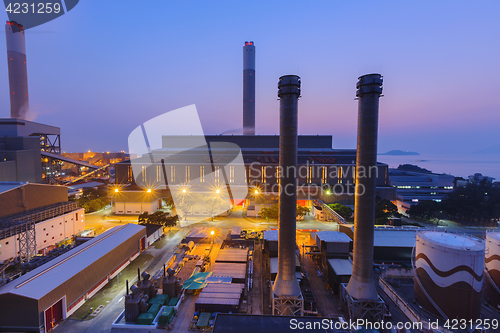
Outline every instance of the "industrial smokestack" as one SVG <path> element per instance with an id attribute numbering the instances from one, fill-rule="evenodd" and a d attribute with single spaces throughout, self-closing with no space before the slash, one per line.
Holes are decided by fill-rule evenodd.
<path id="1" fill-rule="evenodd" d="M 278 273 L 273 288 L 273 294 L 279 298 L 285 297 L 297 298 L 301 296 L 301 291 L 295 275 L 296 257 L 295 251 L 296 247 L 296 213 L 297 197 L 296 188 L 297 182 L 296 173 L 297 169 L 298 129 L 298 99 L 300 96 L 300 77 L 295 75 L 287 75 L 281 77 L 278 84 L 278 95 L 280 99 L 280 118 L 279 163 L 280 169 L 282 170 L 280 180 L 279 211 Z M 289 315 L 293 314 L 290 309 L 279 310 L 282 315 Z"/>
<path id="2" fill-rule="evenodd" d="M 245 42 L 243 49 L 243 135 L 255 135 L 255 46 L 253 41 Z"/>
<path id="3" fill-rule="evenodd" d="M 376 167 L 377 159 L 377 146 L 379 99 L 382 92 L 382 76 L 378 74 L 370 74 L 359 77 L 357 85 L 358 109 L 358 125 L 356 171 L 355 200 L 354 243 L 353 273 L 346 290 L 352 298 L 359 299 L 374 300 L 378 298 L 375 284 L 373 280 L 373 255 L 374 237 L 375 203 L 376 175 L 371 174 L 370 167 Z"/>
<path id="4" fill-rule="evenodd" d="M 28 87 L 27 76 L 26 52 L 25 41 L 25 34 L 23 26 L 14 21 L 7 21 L 5 26 L 7 49 L 10 94 L 11 108 L 11 118 L 25 119 L 29 109 Z"/>

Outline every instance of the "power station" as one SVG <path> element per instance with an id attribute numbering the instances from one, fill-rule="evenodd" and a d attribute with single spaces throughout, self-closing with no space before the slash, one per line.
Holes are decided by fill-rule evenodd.
<path id="1" fill-rule="evenodd" d="M 27 75 L 26 50 L 25 39 L 25 32 L 23 26 L 14 21 L 7 21 L 5 26 L 8 62 L 9 82 L 10 90 L 11 112 L 11 118 L 25 119 L 29 109 L 28 82 Z"/>
<path id="2" fill-rule="evenodd" d="M 246 41 L 243 50 L 243 135 L 255 135 L 255 46 L 253 41 Z"/>

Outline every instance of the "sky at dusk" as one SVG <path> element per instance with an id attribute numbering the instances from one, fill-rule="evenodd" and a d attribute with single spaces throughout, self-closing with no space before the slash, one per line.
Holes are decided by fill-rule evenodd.
<path id="1" fill-rule="evenodd" d="M 471 152 L 500 145 L 499 125 L 500 119 L 500 1 L 261 1 L 164 1 L 82 0 L 72 11 L 53 21 L 26 31 L 26 40 L 31 116 L 34 121 L 61 127 L 63 151 L 126 151 L 128 134 L 140 124 L 165 112 L 196 103 L 205 133 L 216 134 L 242 128 L 242 49 L 245 41 L 254 41 L 256 46 L 256 134 L 278 134 L 279 102 L 277 98 L 277 82 L 280 75 L 297 74 L 302 77 L 302 97 L 299 103 L 299 134 L 333 134 L 335 148 L 356 148 L 357 103 L 355 99 L 355 86 L 358 76 L 375 72 L 384 75 L 384 97 L 380 100 L 379 152 L 397 149 L 436 154 Z M 9 117 L 10 109 L 6 53 L 4 40 L 0 45 L 0 94 L 0 117 Z"/>

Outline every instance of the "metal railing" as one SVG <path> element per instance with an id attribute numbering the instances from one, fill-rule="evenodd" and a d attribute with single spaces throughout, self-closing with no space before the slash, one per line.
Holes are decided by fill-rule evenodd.
<path id="1" fill-rule="evenodd" d="M 316 199 L 313 203 L 322 207 L 324 212 L 331 217 L 338 223 L 342 224 L 346 224 L 347 223 L 345 219 L 339 214 L 330 207 L 324 202 L 320 199 Z"/>

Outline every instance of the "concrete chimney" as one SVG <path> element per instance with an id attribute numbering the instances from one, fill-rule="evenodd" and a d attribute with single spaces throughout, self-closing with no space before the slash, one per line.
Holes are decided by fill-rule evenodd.
<path id="1" fill-rule="evenodd" d="M 280 99 L 280 128 L 279 151 L 279 165 L 281 170 L 279 202 L 279 210 L 278 273 L 273 288 L 273 293 L 275 297 L 282 298 L 296 298 L 301 297 L 301 291 L 295 275 L 296 257 L 296 215 L 297 195 L 296 191 L 297 181 L 296 174 L 297 170 L 298 128 L 298 99 L 300 96 L 300 77 L 295 75 L 287 75 L 280 77 L 278 85 L 278 95 Z M 279 314 L 286 315 L 291 315 L 294 313 L 289 309 L 281 309 Z"/>
<path id="2" fill-rule="evenodd" d="M 25 119 L 29 109 L 27 72 L 25 38 L 25 34 L 23 26 L 14 21 L 7 21 L 5 26 L 6 36 L 9 79 L 10 92 L 11 110 L 11 118 Z"/>
<path id="3" fill-rule="evenodd" d="M 376 287 L 373 277 L 373 258 L 374 236 L 375 206 L 376 172 L 372 172 L 370 177 L 370 167 L 376 166 L 377 160 L 377 146 L 379 99 L 382 92 L 382 76 L 378 74 L 369 74 L 360 77 L 357 83 L 358 111 L 358 128 L 357 145 L 356 174 L 364 177 L 355 177 L 355 202 L 353 270 L 347 289 L 350 296 L 356 299 L 374 300 L 378 298 Z"/>
<path id="4" fill-rule="evenodd" d="M 243 135 L 255 135 L 255 46 L 253 41 L 245 42 L 243 49 Z"/>

